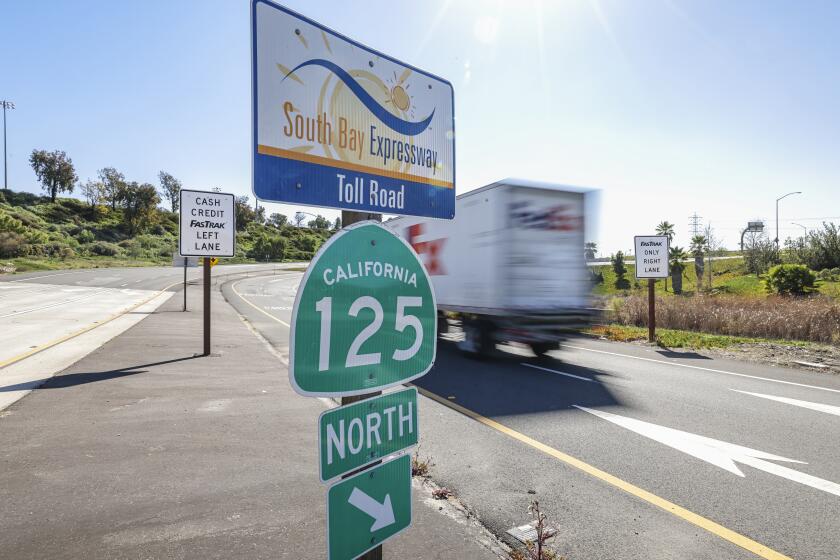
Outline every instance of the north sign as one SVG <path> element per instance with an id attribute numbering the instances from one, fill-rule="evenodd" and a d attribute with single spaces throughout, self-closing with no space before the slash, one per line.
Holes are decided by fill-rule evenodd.
<path id="1" fill-rule="evenodd" d="M 667 278 L 669 275 L 669 241 L 667 236 L 634 236 L 635 266 L 635 276 L 639 279 L 646 279 Z"/>
<path id="2" fill-rule="evenodd" d="M 327 524 L 328 556 L 329 560 L 352 560 L 409 527 L 412 519 L 411 505 L 411 471 L 410 456 L 404 456 L 369 469 L 339 482 L 329 488 L 327 500 Z"/>
<path id="3" fill-rule="evenodd" d="M 435 359 L 437 329 L 435 297 L 428 275 L 413 249 L 402 239 L 377 222 L 360 222 L 338 232 L 320 249 L 311 262 L 298 290 L 292 315 L 289 374 L 291 384 L 298 393 L 310 396 L 348 396 L 368 393 L 400 384 L 424 375 L 431 367 Z"/>
<path id="4" fill-rule="evenodd" d="M 227 193 L 195 191 L 182 189 L 180 193 L 179 254 L 183 256 L 233 257 L 235 253 L 235 240 L 236 232 L 234 202 L 234 195 Z"/>
<path id="5" fill-rule="evenodd" d="M 455 148 L 453 88 L 449 82 L 358 43 L 288 9 L 265 0 L 252 0 L 253 192 L 260 200 L 384 213 L 453 219 L 455 204 Z"/>
<path id="6" fill-rule="evenodd" d="M 323 482 L 357 469 L 417 444 L 419 435 L 417 404 L 417 389 L 409 388 L 326 411 L 319 416 L 320 477 Z"/>

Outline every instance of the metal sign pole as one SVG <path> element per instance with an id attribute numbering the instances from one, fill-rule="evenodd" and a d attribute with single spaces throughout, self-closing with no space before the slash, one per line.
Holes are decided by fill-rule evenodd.
<path id="1" fill-rule="evenodd" d="M 382 215 L 360 212 L 346 211 L 342 211 L 342 227 L 346 227 L 354 223 L 365 220 L 382 221 Z M 341 397 L 341 405 L 346 405 L 380 395 L 382 391 L 362 395 L 345 397 Z M 358 560 L 383 560 L 383 555 L 382 545 L 380 545 L 359 557 Z M 381 460 L 360 470 L 341 477 L 343 479 L 381 464 Z"/>
<path id="2" fill-rule="evenodd" d="M 203 334 L 203 356 L 209 356 L 211 351 L 210 337 L 211 335 L 211 323 L 210 319 L 211 315 L 211 266 L 209 257 L 203 257 L 203 286 L 204 290 L 203 297 L 203 319 L 204 323 Z"/>
<path id="3" fill-rule="evenodd" d="M 649 330 L 648 328 L 649 342 L 653 343 L 656 339 L 655 329 L 656 331 L 655 308 L 655 294 L 654 289 L 655 283 L 655 279 L 649 279 L 648 282 L 649 312 L 648 322 Z"/>
<path id="4" fill-rule="evenodd" d="M 182 311 L 185 312 L 187 311 L 187 273 L 188 257 L 184 257 L 183 260 L 183 307 Z"/>

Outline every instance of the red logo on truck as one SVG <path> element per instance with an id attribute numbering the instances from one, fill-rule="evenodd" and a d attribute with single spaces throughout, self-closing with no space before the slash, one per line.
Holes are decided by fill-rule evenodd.
<path id="1" fill-rule="evenodd" d="M 429 275 L 446 275 L 440 257 L 446 238 L 424 241 L 417 241 L 424 231 L 424 223 L 413 225 L 407 228 L 407 235 L 409 243 L 419 255 L 423 256 L 424 264 Z"/>

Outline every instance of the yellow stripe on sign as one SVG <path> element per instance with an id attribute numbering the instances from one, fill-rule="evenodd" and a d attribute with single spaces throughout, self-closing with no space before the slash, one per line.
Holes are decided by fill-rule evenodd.
<path id="1" fill-rule="evenodd" d="M 258 153 L 321 165 L 347 170 L 367 173 L 400 180 L 411 181 L 446 188 L 453 188 L 453 182 L 429 178 L 421 176 L 376 168 L 368 166 L 324 157 L 265 145 L 258 145 Z"/>
<path id="2" fill-rule="evenodd" d="M 521 433 L 438 395 L 417 386 L 418 391 L 425 396 L 466 416 L 538 450 L 594 477 L 674 515 L 723 539 L 741 547 L 762 558 L 769 560 L 792 560 L 791 558 L 717 523 L 608 473 L 581 460 L 562 452 Z"/>

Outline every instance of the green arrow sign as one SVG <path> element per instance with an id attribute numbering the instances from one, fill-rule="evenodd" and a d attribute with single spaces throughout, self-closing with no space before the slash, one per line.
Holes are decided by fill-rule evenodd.
<path id="1" fill-rule="evenodd" d="M 333 560 L 351 560 L 373 548 L 411 525 L 411 473 L 410 456 L 404 456 L 345 479 L 329 488 L 327 504 L 328 524 L 328 559 Z"/>
<path id="2" fill-rule="evenodd" d="M 298 393 L 311 396 L 345 396 L 362 394 L 403 383 L 424 375 L 431 367 L 435 358 L 437 327 L 435 298 L 428 276 L 416 254 L 406 242 L 376 222 L 360 222 L 337 233 L 320 249 L 308 267 L 295 301 L 291 329 L 289 374 L 291 383 Z"/>
<path id="3" fill-rule="evenodd" d="M 381 459 L 406 448 L 417 444 L 419 432 L 417 406 L 417 389 L 409 388 L 323 412 L 319 419 L 320 478 L 323 482 Z"/>

